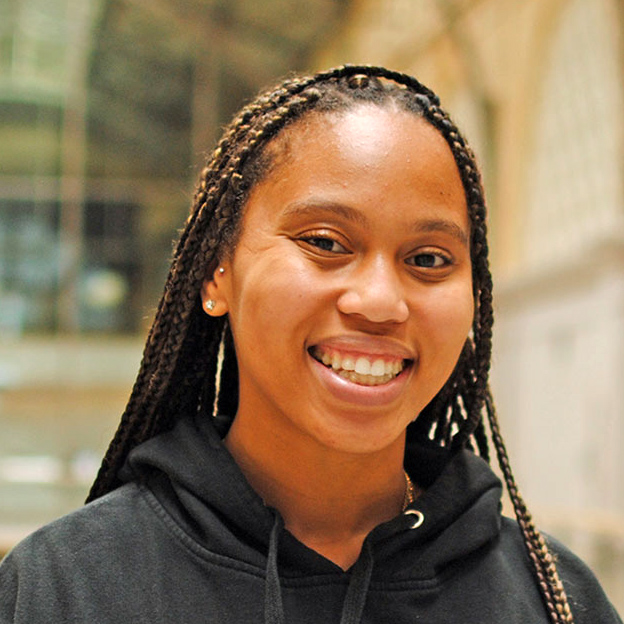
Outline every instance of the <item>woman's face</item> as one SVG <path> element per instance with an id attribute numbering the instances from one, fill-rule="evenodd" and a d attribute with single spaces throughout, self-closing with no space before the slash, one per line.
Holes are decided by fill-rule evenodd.
<path id="1" fill-rule="evenodd" d="M 231 260 L 224 264 L 225 272 L 204 285 L 205 295 L 217 300 L 217 311 L 227 312 L 235 341 L 240 381 L 239 419 L 261 431 L 349 453 L 372 452 L 402 442 L 405 428 L 437 393 L 451 374 L 471 326 L 473 315 L 469 223 L 462 184 L 449 147 L 434 128 L 411 113 L 362 104 L 346 112 L 309 116 L 291 127 L 274 147 L 277 155 L 269 174 L 252 190 L 244 213 L 241 237 Z"/>

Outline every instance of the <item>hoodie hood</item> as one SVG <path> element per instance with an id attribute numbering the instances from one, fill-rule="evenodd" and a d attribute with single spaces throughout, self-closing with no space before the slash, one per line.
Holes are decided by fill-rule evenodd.
<path id="1" fill-rule="evenodd" d="M 465 449 L 453 454 L 425 439 L 411 442 L 406 451 L 405 467 L 410 476 L 424 491 L 403 514 L 376 527 L 366 538 L 358 562 L 347 572 L 300 542 L 285 529 L 279 512 L 264 505 L 260 496 L 252 489 L 222 441 L 230 420 L 197 415 L 180 421 L 173 430 L 157 436 L 133 450 L 121 476 L 126 481 L 138 481 L 148 488 L 180 528 L 205 548 L 242 565 L 265 569 L 265 623 L 279 624 L 284 621 L 280 579 L 302 579 L 324 575 L 338 575 L 348 586 L 342 609 L 342 623 L 359 622 L 369 589 L 377 583 L 420 580 L 427 582 L 444 573 L 449 566 L 495 539 L 500 530 L 500 507 L 501 483 L 483 460 Z"/>
<path id="2" fill-rule="evenodd" d="M 188 533 L 201 542 L 206 542 L 219 553 L 255 565 L 264 565 L 277 512 L 264 504 L 260 496 L 252 489 L 222 441 L 228 420 L 199 416 L 181 420 L 172 431 L 159 435 L 134 449 L 122 474 L 124 481 L 138 480 L 146 483 L 163 505 Z M 418 574 L 428 578 L 455 560 L 478 548 L 496 536 L 500 528 L 500 500 L 502 489 L 500 481 L 483 460 L 465 449 L 453 454 L 424 439 L 410 444 L 406 451 L 405 467 L 410 476 L 424 491 L 409 508 L 421 512 L 425 519 L 417 529 L 410 530 L 414 516 L 404 514 L 377 527 L 366 539 L 371 545 L 377 571 L 385 575 Z M 280 537 L 279 563 L 283 574 L 314 574 L 335 570 L 339 567 L 301 544 L 285 529 Z"/>

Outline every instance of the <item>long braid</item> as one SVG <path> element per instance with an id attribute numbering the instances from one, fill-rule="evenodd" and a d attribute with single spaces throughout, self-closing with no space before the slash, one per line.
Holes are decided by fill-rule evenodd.
<path id="1" fill-rule="evenodd" d="M 281 121 L 285 122 L 290 112 L 306 101 L 292 96 L 310 83 L 311 78 L 297 82 L 290 81 L 269 99 L 247 109 L 235 119 L 229 131 L 221 141 L 209 166 L 204 169 L 195 198 L 195 208 L 178 243 L 171 269 L 146 346 L 138 376 L 119 427 L 111 443 L 87 500 L 92 500 L 120 485 L 117 475 L 124 462 L 130 449 L 160 431 L 158 409 L 176 367 L 193 311 L 201 316 L 198 326 L 208 323 L 219 326 L 220 322 L 197 311 L 197 294 L 207 271 L 205 258 L 215 258 L 225 239 L 234 228 L 231 224 L 238 215 L 232 215 L 233 197 L 236 193 L 236 169 L 241 166 L 257 144 L 271 136 Z M 230 146 L 245 131 L 252 135 L 245 146 L 232 156 Z M 279 113 L 272 116 L 259 128 L 252 128 L 254 116 L 262 118 L 266 111 L 279 107 Z M 208 237 L 201 230 L 202 222 L 213 215 Z M 212 340 L 207 362 L 215 359 L 215 344 Z M 290 108 L 280 105 L 289 98 Z M 318 93 L 310 93 L 310 99 L 318 98 Z M 170 401 L 169 412 L 173 413 L 175 407 Z M 200 247 L 202 254 L 194 253 L 195 247 Z"/>
<path id="2" fill-rule="evenodd" d="M 428 109 L 429 116 L 445 137 L 455 157 L 465 188 L 472 228 L 472 252 L 474 287 L 477 302 L 473 327 L 474 348 L 465 349 L 462 358 L 468 371 L 463 380 L 471 389 L 458 395 L 462 398 L 470 397 L 471 406 L 467 406 L 467 417 L 452 441 L 452 447 L 459 448 L 467 444 L 471 435 L 475 437 L 482 456 L 487 457 L 487 440 L 485 434 L 482 415 L 485 408 L 497 456 L 523 537 L 526 549 L 537 579 L 539 588 L 550 618 L 553 624 L 573 624 L 573 618 L 565 591 L 558 574 L 554 560 L 542 536 L 537 529 L 515 482 L 497 419 L 488 380 L 491 357 L 493 313 L 492 302 L 492 281 L 489 269 L 485 216 L 485 205 L 480 178 L 471 152 L 446 114 L 433 106 Z"/>
<path id="3" fill-rule="evenodd" d="M 481 180 L 474 155 L 434 93 L 413 77 L 379 67 L 345 66 L 307 77 L 289 79 L 244 107 L 228 126 L 200 178 L 189 217 L 174 254 L 171 270 L 146 345 L 139 373 L 118 429 L 104 459 L 88 500 L 92 500 L 119 486 L 118 473 L 132 448 L 169 427 L 181 416 L 199 410 L 210 414 L 215 404 L 221 413 L 235 415 L 238 403 L 238 372 L 233 338 L 226 320 L 205 315 L 198 300 L 202 283 L 215 270 L 218 259 L 234 250 L 247 195 L 267 171 L 271 156 L 263 148 L 288 125 L 310 112 L 328 113 L 345 110 L 363 101 L 383 105 L 391 101 L 428 121 L 444 137 L 455 159 L 465 192 L 471 228 L 471 255 L 475 311 L 472 333 L 449 380 L 408 429 L 408 435 L 425 434 L 454 450 L 476 446 L 481 456 L 487 459 L 489 452 L 482 414 L 486 413 L 498 459 L 545 605 L 553 624 L 573 624 L 572 615 L 555 564 L 518 491 L 497 422 L 488 382 L 492 343 L 492 282 L 489 270 L 485 202 Z M 217 355 L 222 343 L 222 358 L 219 374 L 220 392 L 216 394 Z"/>
<path id="4" fill-rule="evenodd" d="M 560 579 L 552 556 L 549 551 L 542 535 L 537 529 L 524 501 L 520 494 L 512 472 L 507 451 L 501 434 L 491 393 L 488 392 L 486 399 L 486 409 L 491 433 L 498 460 L 517 519 L 523 535 L 525 544 L 552 622 L 560 624 L 573 624 L 573 617 L 570 610 L 566 594 Z"/>
<path id="5" fill-rule="evenodd" d="M 449 418 L 458 425 L 459 431 L 453 435 L 452 444 L 454 448 L 464 447 L 477 430 L 482 428 L 482 413 L 488 386 L 488 379 L 491 356 L 493 314 L 492 309 L 492 282 L 489 270 L 485 202 L 480 175 L 472 152 L 451 119 L 435 100 L 424 101 L 424 116 L 445 138 L 453 154 L 464 186 L 471 225 L 471 255 L 473 267 L 473 288 L 476 302 L 473 326 L 473 339 L 467 341 L 458 365 L 461 370 L 460 379 L 456 386 L 455 397 L 461 397 L 461 405 L 453 398 L 449 414 L 439 410 L 436 430 L 445 431 L 450 430 Z M 484 436 L 479 434 L 475 439 L 481 455 L 487 457 L 488 451 Z"/>

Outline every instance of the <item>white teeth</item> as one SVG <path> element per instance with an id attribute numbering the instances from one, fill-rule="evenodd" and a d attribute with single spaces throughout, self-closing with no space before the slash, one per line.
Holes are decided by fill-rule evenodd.
<path id="1" fill-rule="evenodd" d="M 404 366 L 403 361 L 386 361 L 382 358 L 370 359 L 363 356 L 356 357 L 348 355 L 343 356 L 331 351 L 320 352 L 318 349 L 315 353 L 315 357 L 321 361 L 325 366 L 330 367 L 343 377 L 357 383 L 365 385 L 377 385 L 386 383 L 395 377 L 403 370 Z"/>
<path id="2" fill-rule="evenodd" d="M 382 359 L 378 359 L 373 362 L 370 368 L 370 374 L 374 376 L 381 376 L 385 374 L 392 374 L 392 370 L 386 370 L 386 364 Z"/>
<path id="3" fill-rule="evenodd" d="M 342 360 L 342 364 L 341 368 L 344 370 L 350 371 L 354 371 L 356 367 L 356 363 L 354 359 L 354 358 L 347 356 Z"/>
<path id="4" fill-rule="evenodd" d="M 363 375 L 367 375 L 371 374 L 371 363 L 367 359 L 363 357 L 359 357 L 355 363 L 354 369 L 356 373 Z"/>
<path id="5" fill-rule="evenodd" d="M 361 375 L 354 371 L 348 371 L 342 370 L 338 372 L 340 376 L 360 385 L 374 386 L 383 384 L 388 382 L 395 377 L 393 375 L 385 375 L 376 377 L 371 375 Z"/>

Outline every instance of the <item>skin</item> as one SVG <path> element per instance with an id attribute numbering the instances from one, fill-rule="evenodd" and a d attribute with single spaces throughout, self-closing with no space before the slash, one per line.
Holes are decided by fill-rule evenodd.
<path id="1" fill-rule="evenodd" d="M 290 128 L 270 146 L 279 155 L 266 178 L 253 189 L 245 208 L 242 233 L 232 257 L 204 284 L 202 296 L 217 303 L 209 315 L 229 314 L 239 364 L 240 406 L 225 442 L 251 484 L 269 504 L 281 511 L 287 527 L 299 540 L 345 569 L 353 564 L 370 529 L 400 513 L 405 487 L 403 464 L 406 427 L 438 392 L 453 370 L 471 326 L 474 311 L 469 244 L 469 224 L 463 187 L 450 150 L 436 130 L 415 115 L 389 107 L 362 104 L 346 112 L 310 115 Z M 321 354 L 407 363 L 399 375 L 386 383 L 370 386 L 347 380 L 316 360 Z"/>

